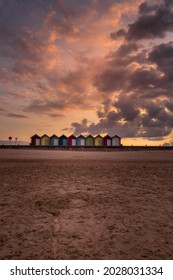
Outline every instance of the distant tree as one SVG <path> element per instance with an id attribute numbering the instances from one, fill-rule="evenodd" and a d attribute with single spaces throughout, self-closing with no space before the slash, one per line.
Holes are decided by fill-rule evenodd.
<path id="1" fill-rule="evenodd" d="M 15 141 L 15 146 L 17 143 L 18 138 L 16 136 Z"/>
<path id="2" fill-rule="evenodd" d="M 10 135 L 8 139 L 9 139 L 9 145 L 11 145 L 11 143 L 12 137 Z"/>

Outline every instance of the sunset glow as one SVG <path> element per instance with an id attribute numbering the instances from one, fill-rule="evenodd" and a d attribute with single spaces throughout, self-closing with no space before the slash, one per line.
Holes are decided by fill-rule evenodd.
<path id="1" fill-rule="evenodd" d="M 0 0 L 0 34 L 1 38 L 0 51 L 0 140 L 8 140 L 9 135 L 22 141 L 29 142 L 32 135 L 36 133 L 40 135 L 64 134 L 69 135 L 73 133 L 77 135 L 82 134 L 103 135 L 108 134 L 121 136 L 123 145 L 161 145 L 172 140 L 173 136 L 173 36 L 173 2 L 169 0 L 153 0 L 146 2 L 134 0 L 44 0 L 32 0 L 28 1 L 12 0 Z"/>

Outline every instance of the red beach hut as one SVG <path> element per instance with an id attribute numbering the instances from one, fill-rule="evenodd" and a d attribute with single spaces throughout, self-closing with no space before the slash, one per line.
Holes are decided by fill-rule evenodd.
<path id="1" fill-rule="evenodd" d="M 31 145 L 36 146 L 40 146 L 40 141 L 41 143 L 40 139 L 40 135 L 39 137 L 36 133 L 35 135 L 31 136 Z"/>
<path id="2" fill-rule="evenodd" d="M 68 146 L 76 146 L 76 137 L 73 135 L 72 135 L 68 137 Z"/>
<path id="3" fill-rule="evenodd" d="M 108 135 L 106 135 L 103 140 L 105 148 L 106 147 L 113 145 L 112 144 L 112 140 L 111 142 L 112 138 Z"/>

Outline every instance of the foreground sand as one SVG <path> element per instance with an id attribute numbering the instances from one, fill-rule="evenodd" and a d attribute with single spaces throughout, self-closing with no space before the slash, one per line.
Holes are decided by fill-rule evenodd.
<path id="1" fill-rule="evenodd" d="M 173 259 L 173 155 L 173 151 L 131 152 L 84 152 L 62 151 L 50 151 L 0 150 L 0 185 L 1 189 L 0 204 L 0 259 L 7 259 Z"/>

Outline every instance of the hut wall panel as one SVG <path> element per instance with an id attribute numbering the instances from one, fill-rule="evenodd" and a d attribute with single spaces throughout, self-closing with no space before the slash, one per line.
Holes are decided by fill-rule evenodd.
<path id="1" fill-rule="evenodd" d="M 92 138 L 87 138 L 86 141 L 86 146 L 94 146 L 94 139 Z"/>
<path id="2" fill-rule="evenodd" d="M 111 140 L 109 139 L 107 139 L 107 146 L 111 146 Z"/>
<path id="3" fill-rule="evenodd" d="M 100 138 L 96 138 L 95 141 L 95 146 L 103 146 L 103 140 Z"/>
<path id="4" fill-rule="evenodd" d="M 119 138 L 113 138 L 112 141 L 112 146 L 120 146 L 120 142 Z"/>
<path id="5" fill-rule="evenodd" d="M 49 139 L 47 137 L 45 140 L 45 145 L 48 146 L 49 146 Z"/>
<path id="6" fill-rule="evenodd" d="M 67 139 L 63 139 L 62 144 L 64 146 L 68 145 L 67 144 Z"/>
<path id="7" fill-rule="evenodd" d="M 39 146 L 40 146 L 40 139 L 35 139 L 35 141 L 34 145 Z"/>
<path id="8" fill-rule="evenodd" d="M 78 138 L 76 142 L 76 145 L 79 146 L 85 146 L 85 138 L 84 140 L 81 136 L 81 138 Z"/>
<path id="9" fill-rule="evenodd" d="M 72 139 L 72 146 L 76 146 L 76 139 Z"/>
<path id="10" fill-rule="evenodd" d="M 58 146 L 59 142 L 58 139 L 54 139 L 53 144 L 54 146 Z"/>

